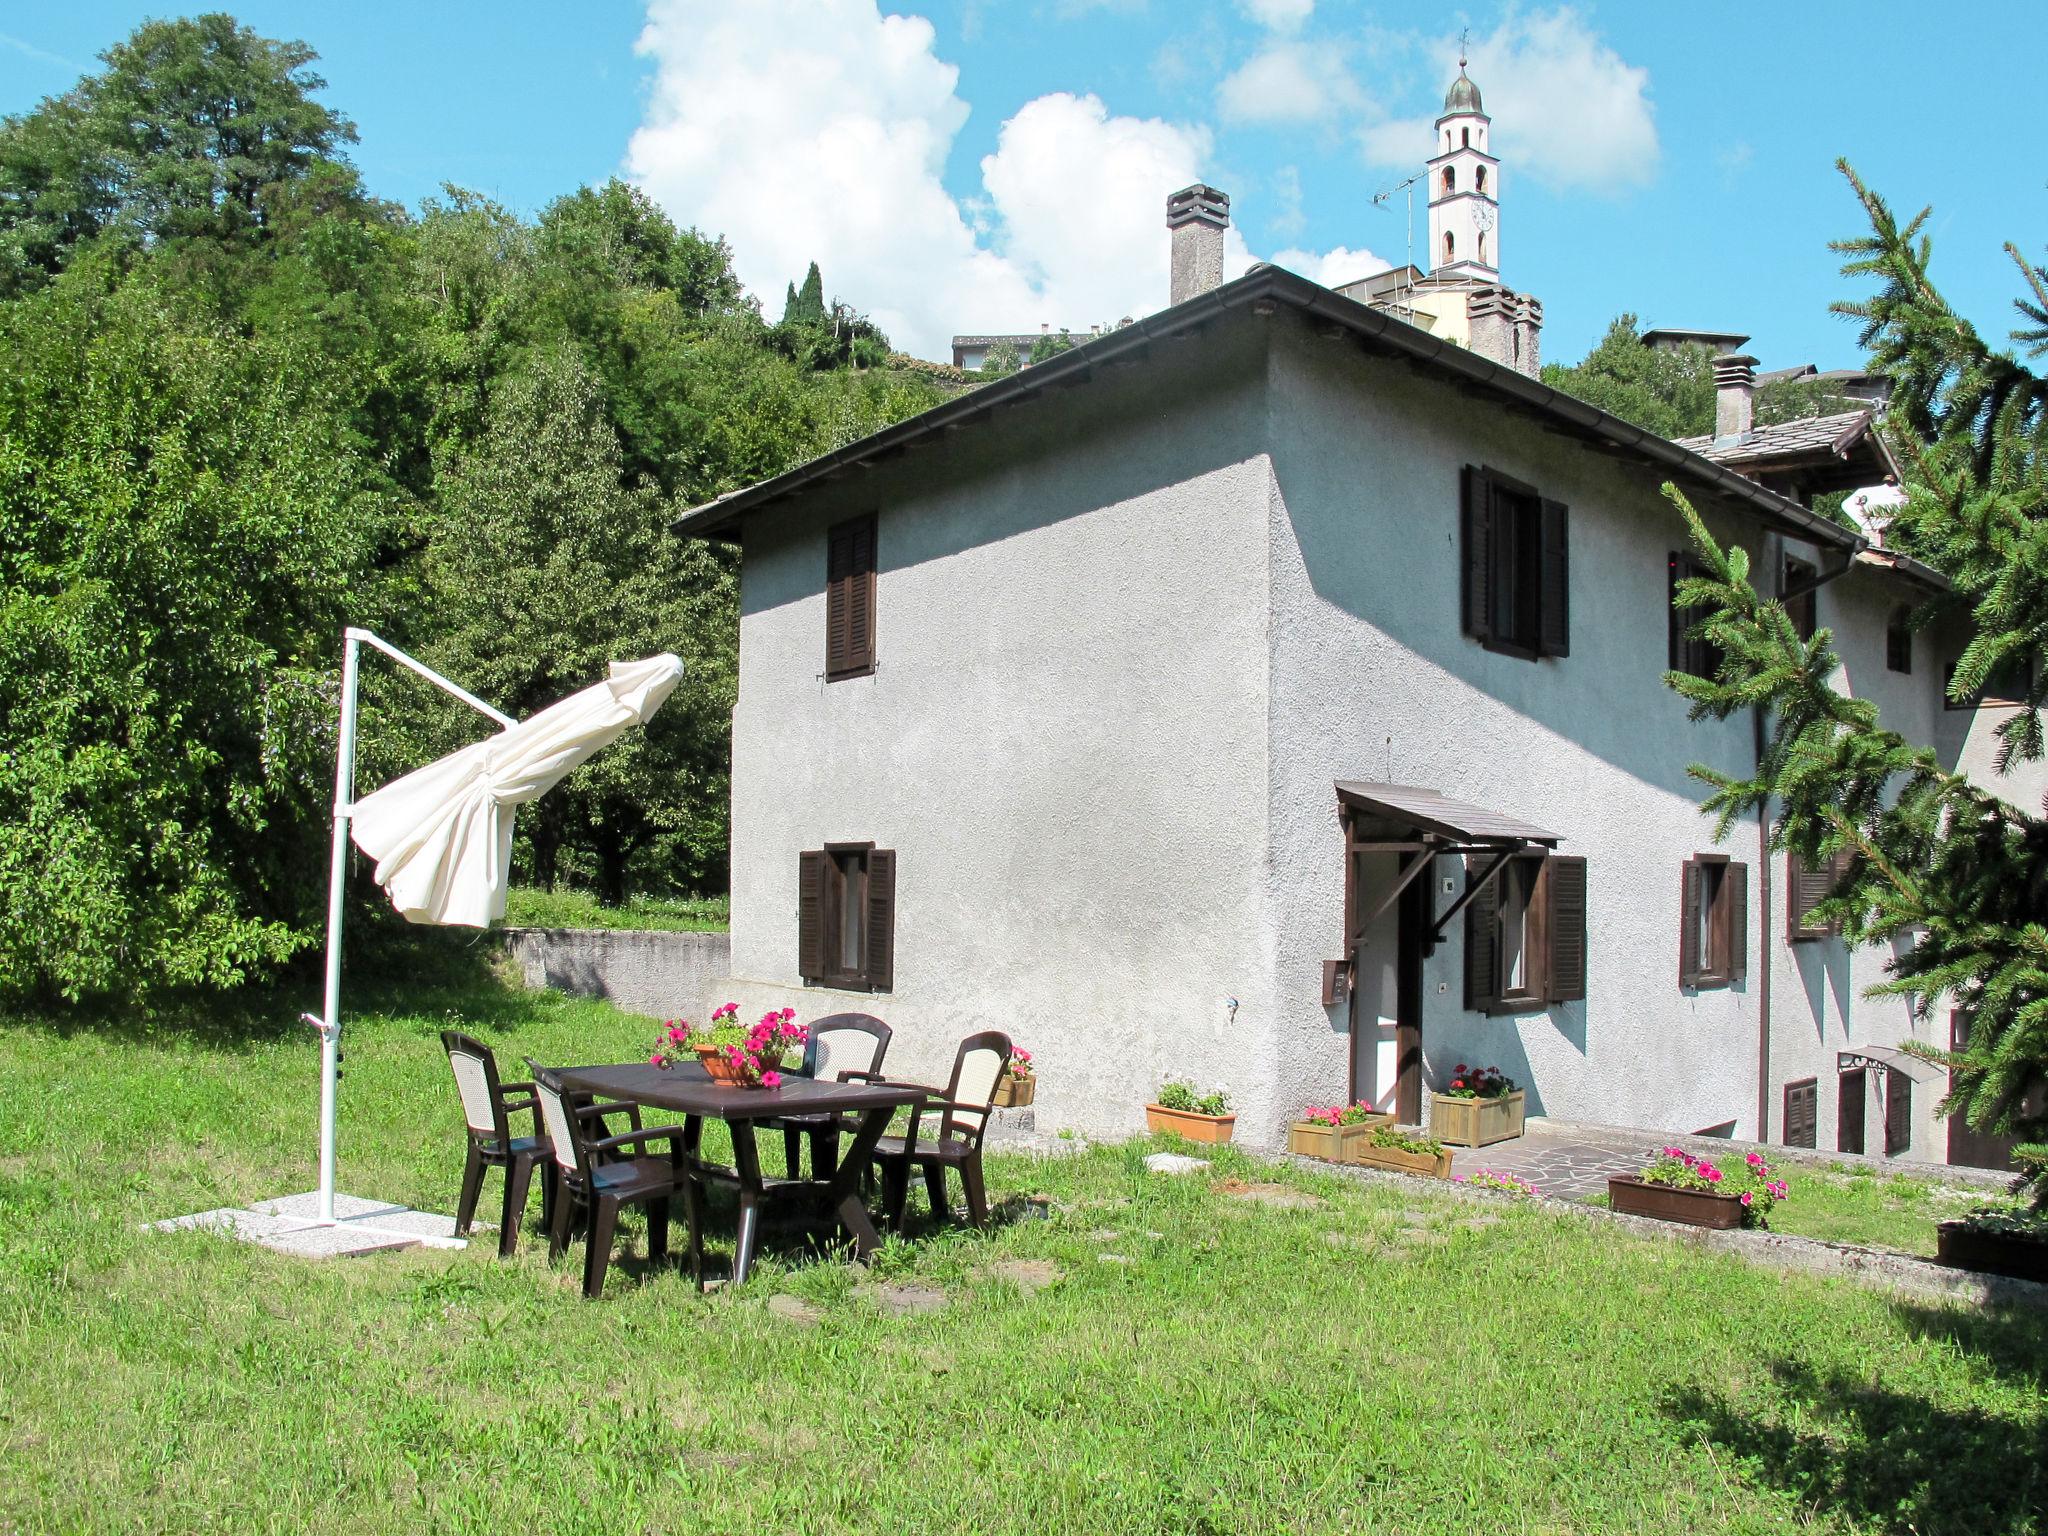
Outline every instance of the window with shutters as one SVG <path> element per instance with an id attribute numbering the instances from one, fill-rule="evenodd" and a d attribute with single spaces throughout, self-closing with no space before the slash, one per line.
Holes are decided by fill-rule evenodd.
<path id="1" fill-rule="evenodd" d="M 1473 896 L 1466 908 L 1466 1007 L 1493 1015 L 1541 1010 L 1552 1003 L 1583 999 L 1586 985 L 1586 868 L 1584 858 L 1537 854 L 1512 856 Z M 1489 853 L 1467 857 L 1467 882 L 1480 880 L 1498 857 Z"/>
<path id="2" fill-rule="evenodd" d="M 1488 469 L 1467 466 L 1463 473 L 1462 507 L 1463 563 L 1462 624 L 1465 632 L 1480 640 L 1487 648 L 1531 659 L 1569 655 L 1569 590 L 1568 509 L 1560 502 L 1544 499 L 1533 488 Z"/>
<path id="3" fill-rule="evenodd" d="M 1912 1081 L 1895 1069 L 1885 1072 L 1885 1156 L 1897 1156 L 1910 1151 L 1912 1123 Z"/>
<path id="4" fill-rule="evenodd" d="M 1788 556 L 1783 562 L 1780 591 L 1784 607 L 1797 633 L 1802 640 L 1810 640 L 1817 630 L 1817 588 L 1811 585 L 1818 581 L 1819 571 L 1811 563 Z"/>
<path id="5" fill-rule="evenodd" d="M 1888 670 L 1909 675 L 1912 669 L 1913 634 L 1910 623 L 1912 609 L 1907 605 L 1899 605 L 1893 612 L 1888 622 L 1886 636 L 1886 657 Z"/>
<path id="6" fill-rule="evenodd" d="M 799 972 L 805 983 L 850 990 L 888 991 L 893 983 L 893 944 L 896 853 L 866 844 L 830 844 L 800 855 L 799 888 Z"/>
<path id="7" fill-rule="evenodd" d="M 1838 922 L 1814 920 L 1811 915 L 1815 907 L 1828 897 L 1837 881 L 1848 869 L 1853 857 L 1846 849 L 1823 860 L 1818 866 L 1810 865 L 1797 853 L 1788 854 L 1786 875 L 1788 939 L 1794 942 L 1816 941 L 1837 935 L 1842 931 Z"/>
<path id="8" fill-rule="evenodd" d="M 1817 1078 L 1809 1078 L 1785 1083 L 1783 1093 L 1782 1140 L 1788 1147 L 1817 1148 Z"/>
<path id="9" fill-rule="evenodd" d="M 825 674 L 828 681 L 870 675 L 875 667 L 876 517 L 872 514 L 831 527 L 827 536 L 826 609 L 827 632 Z"/>
<path id="10" fill-rule="evenodd" d="M 1697 606 L 1681 608 L 1677 605 L 1677 594 L 1680 581 L 1706 575 L 1705 570 L 1690 553 L 1672 550 L 1667 559 L 1667 584 L 1668 666 L 1670 670 L 1711 678 L 1718 672 L 1723 658 L 1721 650 L 1704 636 L 1690 633 L 1693 626 L 1708 616 L 1710 610 Z"/>
<path id="11" fill-rule="evenodd" d="M 2023 659 L 2009 659 L 1993 669 L 1977 690 L 1961 699 L 1955 697 L 1953 691 L 1957 665 L 1951 662 L 1944 671 L 1944 702 L 1946 709 L 1967 710 L 1985 707 L 2023 706 L 2029 696 L 2034 669 Z"/>
<path id="12" fill-rule="evenodd" d="M 1682 885 L 1679 978 L 1682 988 L 1703 989 L 1727 987 L 1746 974 L 1747 928 L 1747 866 L 1729 861 L 1724 854 L 1698 854 L 1684 863 Z"/>

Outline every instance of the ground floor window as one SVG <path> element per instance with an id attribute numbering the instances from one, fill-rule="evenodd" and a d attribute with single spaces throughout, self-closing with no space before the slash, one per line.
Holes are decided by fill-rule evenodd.
<path id="1" fill-rule="evenodd" d="M 1809 1078 L 1785 1083 L 1782 1125 L 1782 1138 L 1785 1146 L 1815 1148 L 1817 1144 L 1817 1078 Z"/>
<path id="2" fill-rule="evenodd" d="M 892 985 L 896 853 L 865 843 L 839 843 L 800 854 L 798 909 L 800 974 L 805 983 L 854 990 L 887 991 Z"/>
<path id="3" fill-rule="evenodd" d="M 1747 867 L 1719 854 L 1699 854 L 1683 863 L 1679 977 L 1681 987 L 1700 989 L 1727 987 L 1746 974 L 1747 928 Z"/>
<path id="4" fill-rule="evenodd" d="M 1467 858 L 1467 879 L 1477 886 L 1466 908 L 1466 1006 L 1474 1011 L 1501 1014 L 1541 1010 L 1552 1003 L 1585 997 L 1586 934 L 1586 867 L 1584 858 L 1536 853 L 1513 855 L 1496 871 L 1497 853 L 1478 854 Z"/>

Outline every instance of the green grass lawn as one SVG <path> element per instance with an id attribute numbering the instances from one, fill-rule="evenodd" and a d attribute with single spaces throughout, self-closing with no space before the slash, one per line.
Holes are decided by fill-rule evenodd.
<path id="1" fill-rule="evenodd" d="M 1911 1305 L 1865 1289 L 1628 1237 L 1527 1201 L 1471 1205 L 1430 1187 L 1276 1171 L 1224 1150 L 1211 1177 L 1159 1178 L 1142 1170 L 1143 1143 L 991 1166 L 995 1193 L 1049 1192 L 1059 1214 L 982 1237 L 952 1231 L 886 1249 L 875 1271 L 772 1256 L 743 1292 L 696 1297 L 679 1273 L 617 1263 L 604 1301 L 581 1302 L 575 1263 L 550 1271 L 537 1241 L 502 1265 L 489 1245 L 309 1265 L 209 1235 L 139 1232 L 144 1220 L 305 1189 L 313 1182 L 314 1050 L 289 998 L 275 1017 L 196 1015 L 197 1031 L 0 1024 L 0 1531 L 144 1531 L 1389 1532 L 2034 1532 L 2048 1510 L 2048 1317 Z M 513 1062 L 623 1059 L 638 1054 L 647 1025 L 607 1007 L 471 981 L 397 995 L 357 987 L 341 1118 L 342 1188 L 448 1210 L 455 1194 L 461 1124 L 436 1032 L 457 1021 Z M 944 1292 L 943 1311 L 887 1317 L 869 1290 L 882 1279 Z M 1221 1179 L 1276 1180 L 1323 1203 L 1289 1210 L 1233 1196 Z M 1023 1259 L 1056 1266 L 1057 1282 L 1030 1295 L 995 1266 Z M 817 1308 L 814 1326 L 780 1322 L 767 1305 L 780 1292 Z"/>
<path id="2" fill-rule="evenodd" d="M 2017 1208 L 2017 1202 L 1998 1191 L 1839 1165 L 1828 1171 L 1793 1170 L 1792 1198 L 1773 1209 L 1770 1219 L 1772 1230 L 1823 1240 L 1889 1248 L 1925 1257 L 1936 1252 L 1936 1223 L 1982 1207 Z"/>
<path id="3" fill-rule="evenodd" d="M 722 896 L 691 898 L 636 897 L 619 907 L 604 907 L 588 892 L 563 889 L 553 891 L 515 887 L 508 891 L 505 925 L 519 927 L 724 932 L 729 923 L 729 898 Z"/>

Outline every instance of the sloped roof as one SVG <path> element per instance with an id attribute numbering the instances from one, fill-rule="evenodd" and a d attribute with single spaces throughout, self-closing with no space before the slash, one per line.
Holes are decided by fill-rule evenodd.
<path id="1" fill-rule="evenodd" d="M 1493 811 L 1454 800 L 1430 788 L 1356 781 L 1337 781 L 1335 786 L 1340 802 L 1370 815 L 1465 845 L 1514 847 L 1531 843 L 1554 848 L 1561 839 L 1555 834 Z"/>
<path id="2" fill-rule="evenodd" d="M 1807 418 L 1756 428 L 1731 439 L 1703 436 L 1679 439 L 1676 445 L 1712 462 L 1750 473 L 1796 476 L 1812 491 L 1850 489 L 1882 482 L 1886 476 L 1900 477 L 1900 468 L 1875 426 L 1874 414 L 1867 409 Z"/>
<path id="3" fill-rule="evenodd" d="M 1282 304 L 1350 334 L 1369 351 L 1403 360 L 1472 396 L 1534 419 L 1548 429 L 1665 474 L 1689 490 L 1737 501 L 1767 524 L 1800 539 L 1851 552 L 1865 545 L 1860 536 L 1722 464 L 1460 346 L 1275 266 L 1260 265 L 1244 276 L 1116 330 L 1079 342 L 1073 349 L 753 485 L 723 495 L 682 514 L 672 526 L 686 537 L 734 538 L 740 519 L 805 488 L 964 428 L 1000 431 L 1008 413 L 996 410 L 1039 391 L 1086 385 L 1101 365 L 1142 360 L 1150 343 L 1181 336 L 1236 310 L 1267 314 Z"/>

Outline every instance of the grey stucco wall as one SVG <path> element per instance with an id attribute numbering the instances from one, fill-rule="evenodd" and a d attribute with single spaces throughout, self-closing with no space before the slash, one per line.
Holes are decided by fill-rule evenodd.
<path id="1" fill-rule="evenodd" d="M 777 510 L 746 530 L 733 784 L 733 994 L 747 1010 L 790 1004 L 806 1019 L 843 1008 L 875 1012 L 892 1024 L 891 1071 L 942 1080 L 962 1035 L 1000 1027 L 1038 1058 L 1038 1125 L 1113 1133 L 1139 1128 L 1143 1101 L 1170 1074 L 1226 1088 L 1255 1116 L 1270 1113 L 1269 961 L 1264 893 L 1266 465 L 1262 456 L 1263 334 L 1247 326 L 1068 392 L 1047 392 L 979 427 Z M 802 987 L 796 972 L 798 853 L 837 840 L 871 841 L 898 854 L 893 989 L 886 997 Z M 837 519 L 877 511 L 876 671 L 870 678 L 823 681 L 825 530 Z"/>
<path id="2" fill-rule="evenodd" d="M 504 931 L 504 943 L 528 987 L 549 987 L 576 995 L 606 998 L 627 1010 L 659 1018 L 682 1017 L 701 1022 L 718 1002 L 730 971 L 728 934 L 718 933 L 510 928 Z"/>

